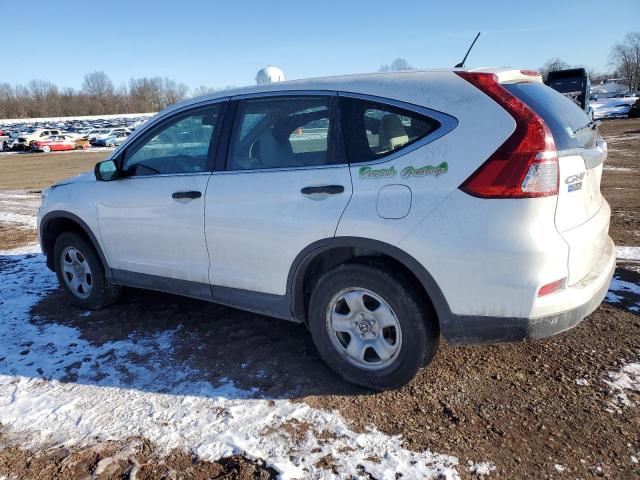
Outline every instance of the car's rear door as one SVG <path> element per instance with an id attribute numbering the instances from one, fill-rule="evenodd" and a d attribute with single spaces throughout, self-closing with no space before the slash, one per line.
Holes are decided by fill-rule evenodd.
<path id="1" fill-rule="evenodd" d="M 195 296 L 209 296 L 209 258 L 204 235 L 204 198 L 213 164 L 213 156 L 226 103 L 221 102 L 188 109 L 175 114 L 144 132 L 127 147 L 120 158 L 125 176 L 110 182 L 98 182 L 98 220 L 108 262 L 119 282 L 139 284 L 144 278 L 157 283 L 169 279 L 183 280 L 190 283 L 163 283 L 161 290 L 172 290 Z"/>
<path id="2" fill-rule="evenodd" d="M 333 238 L 340 218 L 351 196 L 352 188 L 350 174 L 339 136 L 339 123 L 336 117 L 336 94 L 332 92 L 312 92 L 301 94 L 291 93 L 279 95 L 238 97 L 230 108 L 234 118 L 229 138 L 228 152 L 219 170 L 212 174 L 206 197 L 206 238 L 211 258 L 212 285 L 277 295 L 285 295 L 289 272 L 294 260 L 301 251 L 316 241 Z"/>
<path id="3" fill-rule="evenodd" d="M 527 82 L 503 85 L 513 94 L 534 109 L 545 121 L 552 132 L 559 156 L 559 190 L 555 218 L 556 227 L 569 246 L 569 285 L 578 282 L 594 268 L 608 242 L 608 233 L 610 214 L 610 208 L 601 193 L 600 186 L 604 163 L 607 153 L 606 144 L 589 118 L 576 104 L 559 93 L 540 83 Z"/>

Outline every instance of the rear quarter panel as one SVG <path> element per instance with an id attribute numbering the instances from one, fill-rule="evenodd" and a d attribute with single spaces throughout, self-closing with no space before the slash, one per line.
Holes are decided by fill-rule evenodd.
<path id="1" fill-rule="evenodd" d="M 515 121 L 499 106 L 483 93 L 452 72 L 422 72 L 397 76 L 390 80 L 381 76 L 372 81 L 350 83 L 351 92 L 392 99 L 442 112 L 457 119 L 458 124 L 451 132 L 419 148 L 391 160 L 356 164 L 352 164 L 353 196 L 338 226 L 336 236 L 356 236 L 365 237 L 396 245 L 417 225 L 421 222 L 495 151 L 515 129 Z M 407 215 L 397 219 L 385 219 L 378 215 L 377 201 L 380 189 L 386 185 L 407 185 L 411 192 L 411 206 Z M 402 172 L 408 167 L 438 166 L 447 164 L 446 172 L 439 175 L 413 176 L 403 176 Z M 365 178 L 360 176 L 360 169 L 366 166 L 376 169 L 394 168 L 396 175 L 389 178 Z M 450 227 L 442 224 L 441 228 L 453 228 L 457 219 L 452 215 Z"/>

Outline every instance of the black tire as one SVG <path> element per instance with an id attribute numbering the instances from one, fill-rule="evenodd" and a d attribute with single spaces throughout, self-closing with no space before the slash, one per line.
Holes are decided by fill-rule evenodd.
<path id="1" fill-rule="evenodd" d="M 107 282 L 105 275 L 104 268 L 93 246 L 86 239 L 74 232 L 65 232 L 58 236 L 55 243 L 53 251 L 53 261 L 58 279 L 61 286 L 69 296 L 73 304 L 78 307 L 87 310 L 98 310 L 106 307 L 116 302 L 120 294 L 121 290 L 120 286 Z M 69 247 L 75 248 L 84 258 L 88 264 L 91 274 L 91 289 L 90 293 L 86 298 L 82 298 L 70 288 L 64 278 L 62 253 Z"/>
<path id="2" fill-rule="evenodd" d="M 439 327 L 436 316 L 427 300 L 406 276 L 383 263 L 378 264 L 346 263 L 335 268 L 324 274 L 319 280 L 311 296 L 308 311 L 309 327 L 315 344 L 322 358 L 331 368 L 348 382 L 377 391 L 399 388 L 410 382 L 417 372 L 431 361 L 437 352 L 439 341 Z M 351 288 L 361 288 L 373 292 L 385 301 L 394 313 L 401 330 L 402 340 L 393 362 L 376 370 L 359 367 L 344 358 L 330 336 L 336 334 L 329 331 L 327 324 L 327 312 L 334 297 L 344 290 Z"/>

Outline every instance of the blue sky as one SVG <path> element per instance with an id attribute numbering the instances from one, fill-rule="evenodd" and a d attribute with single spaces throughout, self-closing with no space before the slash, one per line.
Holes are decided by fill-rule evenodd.
<path id="1" fill-rule="evenodd" d="M 122 1 L 96 2 L 60 0 L 56 2 L 31 1 L 28 7 L 0 8 L 0 40 L 6 55 L 0 70 L 0 82 L 25 83 L 34 78 L 49 80 L 60 86 L 80 87 L 83 75 L 89 71 L 104 70 L 117 86 L 133 77 L 166 76 L 194 88 L 201 85 L 219 88 L 252 84 L 258 69 L 269 64 L 282 67 L 288 79 L 372 71 L 400 56 L 405 58 L 415 67 L 431 68 L 450 67 L 459 61 L 477 31 L 483 32 L 466 66 L 510 66 L 537 68 L 549 57 L 559 57 L 572 64 L 582 64 L 601 70 L 607 69 L 610 47 L 628 32 L 640 29 L 640 0 L 565 0 L 526 2 L 512 1 L 413 1 L 409 0 L 325 1 L 175 1 Z M 20 22 L 16 21 L 16 9 L 22 11 Z"/>

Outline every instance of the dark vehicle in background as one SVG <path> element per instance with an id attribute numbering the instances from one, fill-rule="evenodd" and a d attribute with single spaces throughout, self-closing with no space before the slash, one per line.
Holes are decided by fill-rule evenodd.
<path id="1" fill-rule="evenodd" d="M 581 107 L 591 118 L 593 117 L 592 110 L 589 105 L 590 91 L 591 89 L 590 80 L 584 68 L 571 69 L 552 71 L 548 73 L 545 82 L 548 86 L 569 98 Z"/>
<path id="2" fill-rule="evenodd" d="M 628 115 L 629 118 L 640 118 L 640 98 L 639 98 L 630 109 Z"/>

